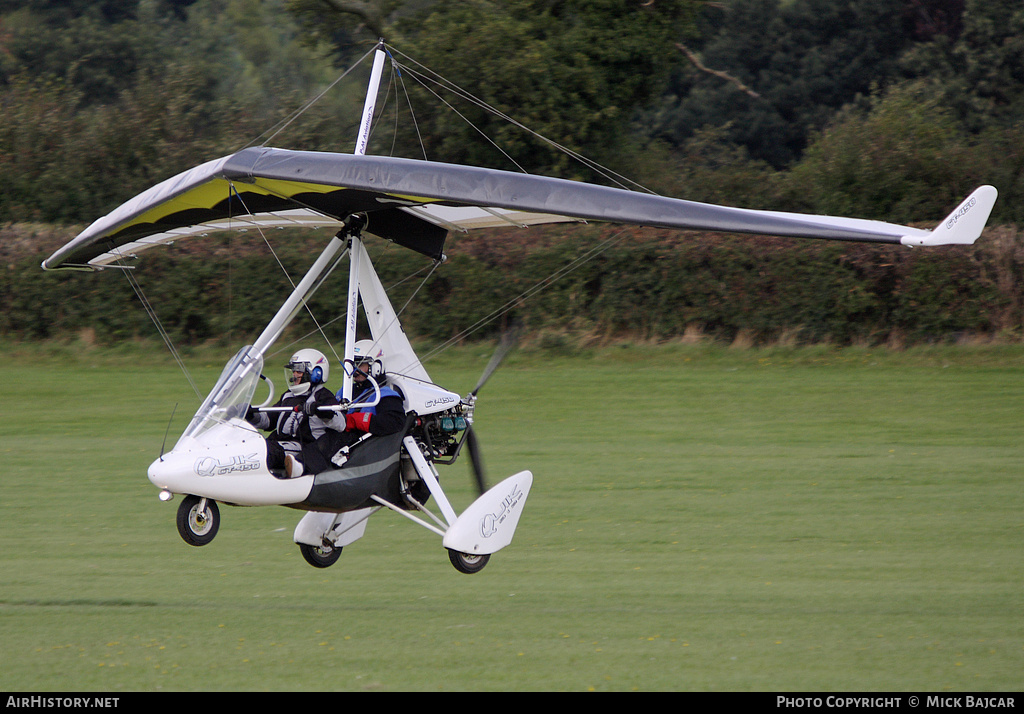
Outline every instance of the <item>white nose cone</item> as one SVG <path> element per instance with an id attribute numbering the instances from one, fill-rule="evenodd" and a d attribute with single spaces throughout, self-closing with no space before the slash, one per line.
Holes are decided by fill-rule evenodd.
<path id="1" fill-rule="evenodd" d="M 148 470 L 148 477 L 151 483 L 159 489 L 173 493 L 194 493 L 196 474 L 194 470 L 195 456 L 189 453 L 179 454 L 172 451 L 164 455 L 152 463 Z"/>
<path id="2" fill-rule="evenodd" d="M 167 470 L 166 463 L 163 456 L 151 464 L 148 470 L 148 479 L 157 487 L 166 490 L 166 478 Z"/>

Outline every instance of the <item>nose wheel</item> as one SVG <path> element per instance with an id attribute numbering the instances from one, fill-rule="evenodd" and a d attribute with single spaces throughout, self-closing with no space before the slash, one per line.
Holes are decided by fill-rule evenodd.
<path id="1" fill-rule="evenodd" d="M 202 546 L 211 542 L 216 535 L 219 527 L 219 510 L 215 501 L 189 494 L 178 507 L 176 523 L 179 533 L 184 541 L 190 545 L 197 546 Z"/>

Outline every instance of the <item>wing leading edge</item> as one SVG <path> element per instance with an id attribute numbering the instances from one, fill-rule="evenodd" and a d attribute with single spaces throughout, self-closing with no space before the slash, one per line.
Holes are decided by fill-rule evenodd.
<path id="1" fill-rule="evenodd" d="M 916 245 L 971 244 L 978 238 L 988 219 L 998 194 L 993 186 L 980 186 L 932 231 L 864 219 L 743 209 L 707 204 L 560 179 L 490 169 L 417 160 L 320 152 L 308 152 L 256 147 L 197 166 L 147 190 L 92 224 L 42 263 L 45 269 L 102 267 L 157 245 L 214 231 L 295 226 L 336 228 L 351 213 L 367 214 L 367 231 L 438 259 L 448 231 L 570 221 L 610 222 L 669 228 Z"/>

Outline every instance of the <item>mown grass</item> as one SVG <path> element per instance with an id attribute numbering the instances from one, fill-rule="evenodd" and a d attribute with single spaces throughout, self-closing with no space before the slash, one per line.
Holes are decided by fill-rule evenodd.
<path id="1" fill-rule="evenodd" d="M 0 487 L 0 686 L 9 691 L 386 690 L 1015 691 L 1024 672 L 1023 561 L 1024 493 L 1020 482 L 1024 348 L 1016 347 L 937 347 L 900 351 L 824 347 L 733 350 L 706 345 L 617 346 L 567 356 L 527 350 L 514 354 L 483 390 L 477 422 L 492 482 L 527 467 L 537 478 L 514 542 L 476 576 L 459 575 L 450 565 L 437 537 L 393 514 L 381 513 L 334 567 L 320 571 L 305 565 L 290 537 L 301 513 L 283 508 L 222 508 L 222 530 L 211 546 L 191 549 L 174 532 L 174 505 L 159 502 L 144 473 L 159 451 L 175 404 L 170 446 L 199 401 L 177 367 L 159 351 L 136 344 L 118 352 L 54 345 L 2 347 L 0 429 L 3 475 Z M 428 365 L 433 377 L 462 393 L 472 388 L 489 355 L 486 345 L 450 350 Z M 210 349 L 186 356 L 199 388 L 208 389 L 230 352 Z M 457 509 L 472 500 L 465 464 L 441 470 Z"/>

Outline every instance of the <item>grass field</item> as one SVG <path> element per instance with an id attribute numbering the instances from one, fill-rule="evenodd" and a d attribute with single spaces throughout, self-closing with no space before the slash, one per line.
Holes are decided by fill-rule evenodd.
<path id="1" fill-rule="evenodd" d="M 1024 347 L 929 348 L 896 352 L 819 348 L 745 350 L 679 346 L 605 348 L 570 357 L 517 352 L 485 388 L 476 416 L 491 482 L 527 467 L 536 479 L 514 542 L 476 576 L 454 571 L 437 537 L 392 513 L 380 513 L 334 567 L 320 571 L 305 564 L 290 537 L 302 513 L 284 508 L 223 508 L 220 534 L 204 549 L 185 546 L 173 526 L 176 502 L 160 503 L 144 472 L 160 450 L 173 406 L 172 444 L 198 403 L 179 369 L 158 350 L 128 345 L 124 351 L 0 347 L 0 523 L 0 689 L 11 691 L 633 690 L 756 691 L 1020 691 L 1024 669 L 1024 441 Z M 453 349 L 428 366 L 433 376 L 461 393 L 470 390 L 488 357 L 488 347 Z M 232 350 L 189 356 L 189 369 L 202 390 L 208 389 Z M 466 464 L 441 470 L 457 510 L 472 500 Z"/>

